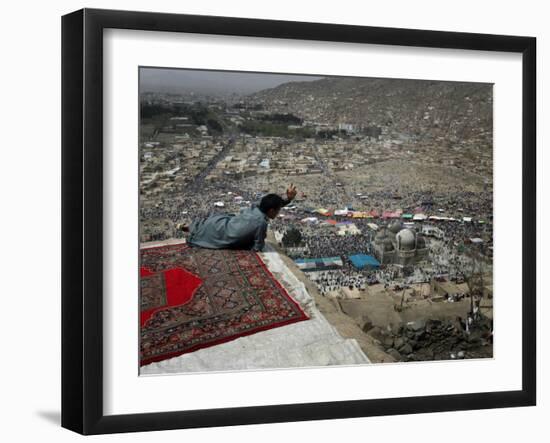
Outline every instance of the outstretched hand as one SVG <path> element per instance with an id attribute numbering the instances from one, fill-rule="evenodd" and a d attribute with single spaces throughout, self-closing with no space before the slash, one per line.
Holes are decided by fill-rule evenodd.
<path id="1" fill-rule="evenodd" d="M 286 191 L 286 193 L 287 199 L 291 201 L 296 197 L 297 193 L 296 187 L 291 183 L 289 187 Z"/>

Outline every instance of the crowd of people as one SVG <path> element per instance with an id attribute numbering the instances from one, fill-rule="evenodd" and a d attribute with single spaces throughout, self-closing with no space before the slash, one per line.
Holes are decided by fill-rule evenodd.
<path id="1" fill-rule="evenodd" d="M 429 282 L 432 278 L 443 275 L 455 279 L 463 276 L 472 270 L 472 258 L 459 248 L 465 238 L 482 235 L 491 223 L 481 226 L 471 223 L 452 221 L 440 222 L 439 226 L 444 235 L 441 239 L 428 238 L 429 256 L 428 261 L 404 268 L 398 265 L 386 264 L 377 269 L 356 269 L 348 257 L 354 254 L 373 254 L 372 243 L 375 233 L 366 223 L 372 224 L 373 220 L 354 219 L 353 223 L 359 228 L 360 234 L 339 236 L 333 226 L 321 223 L 317 224 L 299 223 L 299 217 L 303 214 L 297 214 L 293 224 L 287 220 L 276 220 L 271 227 L 280 234 L 276 237 L 281 239 L 289 224 L 294 228 L 298 225 L 302 239 L 303 248 L 288 248 L 287 253 L 294 258 L 318 258 L 340 256 L 344 265 L 340 269 L 309 274 L 311 279 L 317 284 L 319 291 L 323 294 L 345 287 L 363 289 L 369 284 L 380 283 L 387 288 L 392 288 L 399 282 L 405 285 L 422 282 Z M 375 219 L 374 223 L 380 226 L 387 223 Z M 417 223 L 413 229 L 421 230 L 421 223 Z M 485 262 L 490 263 L 490 257 L 484 257 Z"/>
<path id="2" fill-rule="evenodd" d="M 338 235 L 332 227 L 324 228 L 318 228 L 319 234 L 314 228 L 305 229 L 302 233 L 302 238 L 307 247 L 303 257 L 308 258 L 339 256 L 347 256 L 360 253 L 364 253 L 368 254 L 371 252 L 370 237 L 369 233 L 352 235 Z"/>
<path id="3" fill-rule="evenodd" d="M 368 194 L 368 200 L 356 190 L 335 182 L 335 177 L 330 177 L 331 186 L 323 186 L 318 183 L 300 189 L 303 198 L 297 199 L 292 208 L 284 208 L 280 217 L 270 222 L 270 228 L 280 239 L 289 228 L 297 228 L 300 232 L 302 241 L 300 247 L 288 247 L 285 252 L 293 258 L 316 258 L 340 256 L 343 263 L 342 268 L 329 271 L 309 273 L 310 278 L 316 282 L 319 290 L 323 294 L 345 287 L 363 290 L 370 284 L 381 283 L 390 288 L 398 281 L 406 284 L 421 281 L 425 282 L 438 275 L 458 275 L 471 264 L 471 259 L 460 250 L 466 240 L 477 237 L 485 239 L 478 252 L 490 259 L 488 252 L 492 245 L 492 197 L 490 191 L 476 193 L 461 191 L 451 194 L 436 193 L 430 190 L 405 192 L 398 190 L 375 191 Z M 348 258 L 354 254 L 373 254 L 372 243 L 376 232 L 369 224 L 374 223 L 382 228 L 392 220 L 354 218 L 348 220 L 360 230 L 356 235 L 339 235 L 335 227 L 321 222 L 331 219 L 338 221 L 347 220 L 334 215 L 326 217 L 312 212 L 317 206 L 332 210 L 346 207 L 360 210 L 367 205 L 382 214 L 383 210 L 399 207 L 405 213 L 423 213 L 427 215 L 445 215 L 456 220 L 435 222 L 444 235 L 440 239 L 426 238 L 430 252 L 428 262 L 417 265 L 405 275 L 401 266 L 385 265 L 378 269 L 356 269 Z M 175 227 L 180 223 L 188 224 L 194 219 L 220 213 L 236 213 L 242 208 L 258 201 L 269 186 L 260 186 L 252 180 L 223 183 L 207 183 L 202 176 L 192 189 L 178 194 L 166 195 L 162 194 L 148 199 L 144 198 L 140 206 L 141 242 L 185 237 L 185 233 Z M 319 223 L 304 222 L 303 218 L 316 216 Z M 470 222 L 463 221 L 461 217 L 475 214 L 475 219 Z M 422 222 L 417 222 L 413 228 L 421 232 Z"/>
<path id="4" fill-rule="evenodd" d="M 188 223 L 196 218 L 203 218 L 215 214 L 229 212 L 237 212 L 244 206 L 248 206 L 251 202 L 257 200 L 256 196 L 233 187 L 226 185 L 222 186 L 205 184 L 196 195 L 191 193 L 183 193 L 179 195 L 164 195 L 148 201 L 144 199 L 140 205 L 140 238 L 141 242 L 156 240 L 162 240 L 170 238 L 184 238 L 184 233 L 176 228 L 178 223 Z M 217 206 L 215 202 L 220 202 L 224 205 Z M 243 197 L 235 201 L 235 196 Z"/>
<path id="5" fill-rule="evenodd" d="M 329 270 L 310 273 L 310 277 L 313 282 L 315 282 L 319 291 L 323 295 L 327 295 L 329 292 L 336 291 L 343 287 L 347 287 L 351 290 L 356 289 L 362 291 L 366 289 L 367 285 L 372 284 L 377 282 L 376 273 L 371 271 L 365 272 L 353 271 L 343 272 L 343 270 Z"/>

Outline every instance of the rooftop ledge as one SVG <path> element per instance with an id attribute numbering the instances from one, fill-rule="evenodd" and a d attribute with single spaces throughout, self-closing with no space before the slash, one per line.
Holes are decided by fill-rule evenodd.
<path id="1" fill-rule="evenodd" d="M 273 239 L 268 237 L 264 252 L 258 254 L 270 271 L 310 318 L 307 320 L 260 332 L 162 361 L 140 367 L 140 375 L 153 375 L 173 373 L 247 370 L 331 366 L 394 362 L 393 358 L 378 348 L 371 337 L 365 334 L 352 318 L 342 312 L 337 301 L 321 296 L 314 285 L 297 267 L 292 260 L 280 251 Z M 183 239 L 171 239 L 160 242 L 141 243 L 141 248 L 183 243 Z"/>

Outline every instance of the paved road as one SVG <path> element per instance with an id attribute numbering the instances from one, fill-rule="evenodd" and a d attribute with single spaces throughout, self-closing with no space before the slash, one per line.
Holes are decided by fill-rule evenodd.
<path id="1" fill-rule="evenodd" d="M 204 183 L 204 179 L 213 171 L 219 162 L 221 160 L 225 158 L 234 144 L 235 140 L 236 139 L 232 138 L 225 143 L 221 151 L 213 157 L 205 169 L 200 172 L 188 186 L 186 186 L 187 190 L 193 192 L 199 191 L 203 187 Z"/>

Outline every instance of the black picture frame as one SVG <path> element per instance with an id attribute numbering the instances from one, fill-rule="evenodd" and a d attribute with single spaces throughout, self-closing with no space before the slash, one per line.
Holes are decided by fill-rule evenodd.
<path id="1" fill-rule="evenodd" d="M 311 420 L 526 406 L 536 405 L 536 38 L 528 37 L 385 28 L 192 15 L 84 9 L 62 16 L 62 426 L 82 434 L 97 434 Z M 105 415 L 103 411 L 103 344 L 102 329 L 103 201 L 103 112 L 103 31 L 107 28 L 308 40 L 433 48 L 447 48 L 518 53 L 522 54 L 522 197 L 522 389 L 515 391 L 377 399 L 299 404 L 289 404 L 122 415 Z"/>

